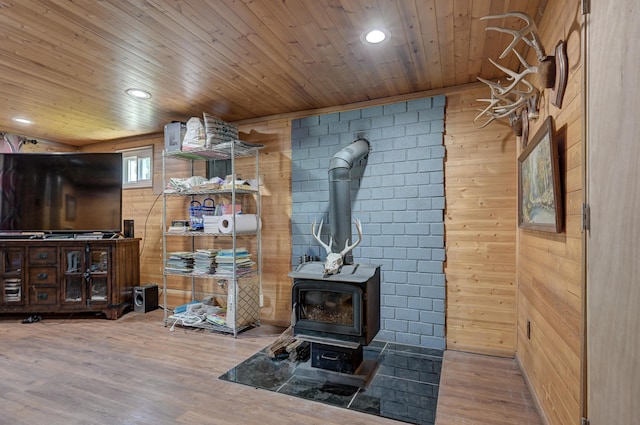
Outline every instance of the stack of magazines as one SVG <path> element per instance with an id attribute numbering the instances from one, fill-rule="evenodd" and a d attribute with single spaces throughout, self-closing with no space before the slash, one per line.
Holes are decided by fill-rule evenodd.
<path id="1" fill-rule="evenodd" d="M 216 270 L 216 275 L 223 277 L 233 277 L 235 276 L 240 277 L 252 274 L 255 263 L 252 259 L 251 254 L 244 248 L 237 248 L 234 254 L 232 249 L 219 250 L 216 256 L 217 269 Z M 234 258 L 235 258 L 236 270 L 233 269 Z"/>
<path id="2" fill-rule="evenodd" d="M 171 252 L 168 256 L 166 263 L 166 271 L 170 273 L 189 274 L 193 272 L 194 266 L 194 256 L 192 252 Z"/>
<path id="3" fill-rule="evenodd" d="M 211 274 L 215 274 L 216 270 L 216 255 L 219 250 L 213 249 L 198 249 L 194 255 L 194 273 L 202 275 Z"/>

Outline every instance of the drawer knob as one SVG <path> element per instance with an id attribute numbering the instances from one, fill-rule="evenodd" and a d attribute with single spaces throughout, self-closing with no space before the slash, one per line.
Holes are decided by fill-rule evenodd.
<path id="1" fill-rule="evenodd" d="M 38 293 L 37 297 L 39 301 L 40 300 L 46 300 L 48 298 L 48 294 L 46 293 Z"/>
<path id="2" fill-rule="evenodd" d="M 48 253 L 44 252 L 42 252 L 37 254 L 37 259 L 44 260 L 44 259 L 48 259 Z"/>
<path id="3" fill-rule="evenodd" d="M 44 280 L 48 278 L 48 273 L 39 273 L 37 276 L 38 279 L 43 280 Z"/>

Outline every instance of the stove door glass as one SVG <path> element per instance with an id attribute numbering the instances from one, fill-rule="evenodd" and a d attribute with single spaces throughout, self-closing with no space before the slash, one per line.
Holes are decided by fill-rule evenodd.
<path id="1" fill-rule="evenodd" d="M 337 325 L 354 326 L 354 308 L 353 293 L 346 293 L 334 292 L 323 290 L 308 290 L 306 291 L 301 291 L 300 310 L 300 319 Z"/>

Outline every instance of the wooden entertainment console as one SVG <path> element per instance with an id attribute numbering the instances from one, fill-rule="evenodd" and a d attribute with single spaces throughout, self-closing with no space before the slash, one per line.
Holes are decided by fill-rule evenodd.
<path id="1" fill-rule="evenodd" d="M 133 288 L 139 285 L 139 239 L 130 238 L 120 239 L 50 239 L 0 239 L 0 313 L 71 313 L 92 312 L 103 313 L 109 319 L 119 319 L 127 307 L 132 307 Z"/>

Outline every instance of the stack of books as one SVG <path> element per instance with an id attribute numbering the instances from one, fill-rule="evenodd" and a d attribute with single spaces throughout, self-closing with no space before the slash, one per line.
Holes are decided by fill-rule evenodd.
<path id="1" fill-rule="evenodd" d="M 223 277 L 233 277 L 235 276 L 240 277 L 252 274 L 255 263 L 252 259 L 251 254 L 244 248 L 237 248 L 234 254 L 232 249 L 219 250 L 216 257 L 217 270 L 216 268 L 216 275 Z M 235 259 L 236 268 L 234 272 L 233 267 L 234 257 Z"/>
<path id="2" fill-rule="evenodd" d="M 216 270 L 216 257 L 218 250 L 214 249 L 198 249 L 194 255 L 194 273 L 200 275 L 215 274 Z"/>
<path id="3" fill-rule="evenodd" d="M 169 254 L 166 263 L 166 271 L 170 273 L 189 274 L 193 272 L 194 266 L 194 256 L 192 252 L 173 252 Z"/>

